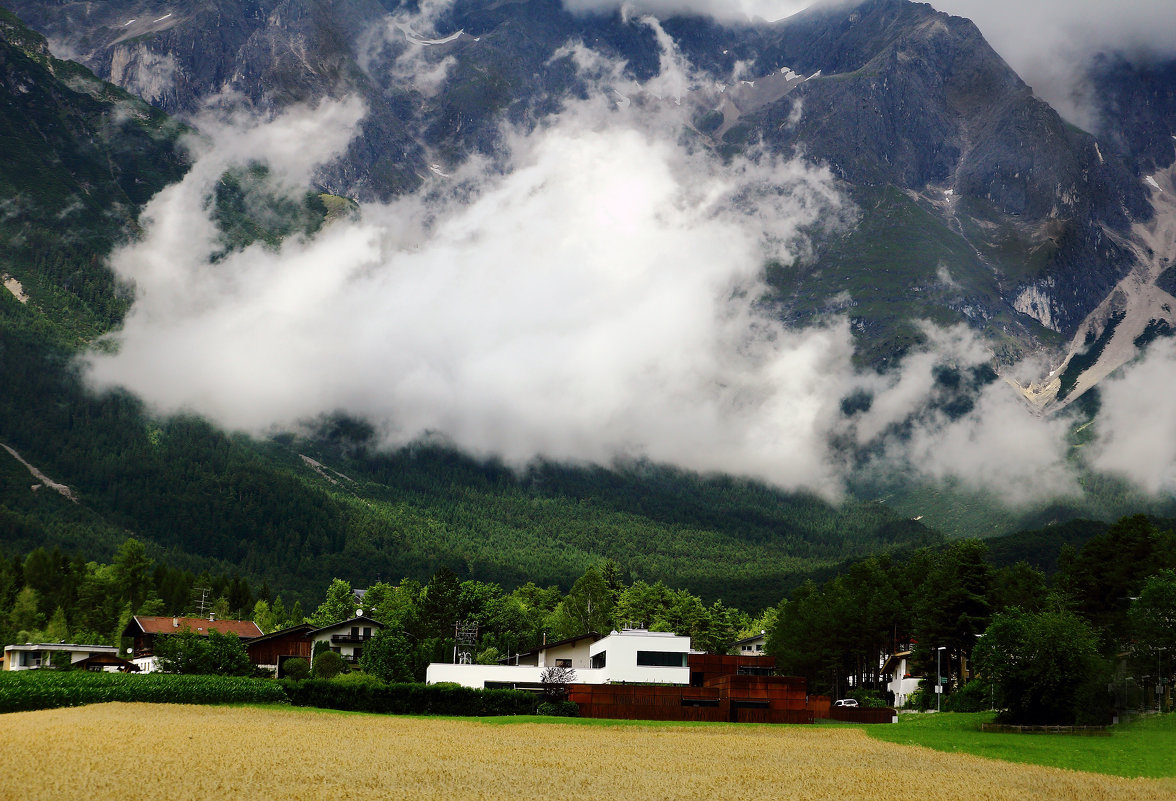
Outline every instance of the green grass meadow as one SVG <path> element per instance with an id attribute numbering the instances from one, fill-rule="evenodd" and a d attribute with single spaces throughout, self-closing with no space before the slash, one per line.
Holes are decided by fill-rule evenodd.
<path id="1" fill-rule="evenodd" d="M 942 713 L 918 715 L 902 714 L 897 725 L 862 726 L 869 736 L 895 744 L 923 746 L 944 752 L 961 752 L 998 760 L 1041 765 L 1127 777 L 1168 778 L 1176 777 L 1176 714 L 1143 718 L 1108 728 L 1107 735 L 1024 733 L 987 733 L 980 730 L 981 724 L 992 721 L 992 713 Z"/>

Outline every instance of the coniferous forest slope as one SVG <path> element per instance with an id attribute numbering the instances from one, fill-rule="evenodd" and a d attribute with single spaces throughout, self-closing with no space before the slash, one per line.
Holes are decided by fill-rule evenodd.
<path id="1" fill-rule="evenodd" d="M 1079 375 L 1097 366 L 1123 318 L 1098 311 L 1138 262 L 1134 227 L 1155 218 L 1143 176 L 1171 165 L 1170 106 L 1157 102 L 1138 112 L 1136 134 L 1100 139 L 1065 122 L 1006 66 L 969 22 L 898 0 L 871 0 L 850 11 L 819 9 L 771 26 L 729 25 L 692 17 L 649 22 L 614 13 L 584 17 L 551 0 L 514 3 L 455 2 L 420 33 L 414 4 L 182 3 L 140 18 L 127 4 L 14 4 L 22 15 L 88 66 L 52 57 L 46 39 L 6 12 L 0 18 L 0 273 L 0 541 L 0 549 L 19 555 L 49 545 L 107 562 L 129 535 L 173 568 L 245 575 L 308 600 L 336 575 L 360 585 L 405 576 L 425 581 L 440 567 L 483 581 L 569 585 L 590 566 L 612 558 L 628 581 L 658 581 L 748 609 L 763 609 L 808 577 L 878 551 L 908 550 L 963 535 L 998 535 L 1084 516 L 1106 520 L 1137 510 L 1172 514 L 1171 493 L 1080 466 L 1084 451 L 1097 444 L 1099 397 Z M 824 355 L 846 361 L 817 418 L 837 418 L 822 434 L 829 461 L 846 472 L 842 495 L 816 492 L 808 481 L 731 477 L 704 459 L 686 463 L 625 452 L 558 459 L 501 458 L 428 426 L 407 444 L 389 439 L 387 421 L 329 400 L 291 425 L 221 427 L 195 396 L 178 405 L 88 383 L 89 360 L 118 354 L 142 319 L 170 311 L 165 305 L 128 318 L 131 306 L 169 291 L 153 281 L 184 253 L 165 253 L 156 274 L 116 278 L 111 265 L 166 226 L 166 207 L 146 205 L 166 187 L 182 198 L 217 136 L 189 137 L 203 103 L 227 89 L 262 119 L 311 103 L 361 97 L 366 112 L 339 155 L 293 186 L 281 165 L 256 157 L 221 162 L 191 209 L 214 229 L 199 279 L 177 293 L 202 299 L 212 283 L 250 285 L 253 266 L 362 229 L 406 196 L 443 219 L 452 197 L 489 191 L 465 169 L 510 170 L 513 149 L 565 105 L 580 109 L 597 90 L 585 65 L 620 64 L 632 105 L 685 116 L 669 129 L 693 165 L 753 165 L 764 151 L 778 181 L 796 180 L 780 164 L 801 154 L 822 167 L 799 182 L 818 212 L 807 217 L 775 199 L 773 211 L 798 214 L 798 246 L 768 260 L 749 321 L 804 327 L 841 314 L 850 356 L 831 347 Z M 1064 438 L 1051 470 L 1074 471 L 1078 488 L 1005 506 L 997 478 L 1017 457 L 954 465 L 938 442 L 988 436 L 966 428 L 1011 373 L 1009 361 L 1031 352 L 1069 360 L 1070 417 L 1047 423 Z M 899 374 L 941 338 L 926 324 L 965 325 L 986 343 L 928 361 L 919 409 L 886 416 L 909 393 Z M 1106 100 L 1136 109 L 1139 94 L 1172 92 L 1168 72 L 1107 60 Z M 744 77 L 717 94 L 693 84 L 678 104 L 650 97 L 669 64 L 700 85 L 699 75 Z M 751 426 L 744 452 L 802 465 L 806 443 Z M 233 358 L 228 348 L 190 370 L 193 385 L 224 388 L 216 369 Z M 733 194 L 734 209 L 777 195 L 753 182 Z M 799 387 L 777 391 L 789 415 L 806 418 Z M 1148 318 L 1152 339 L 1135 341 L 1141 355 L 1169 329 Z M 661 315 L 663 296 L 622 311 Z M 717 371 L 709 384 L 738 386 L 744 376 Z M 742 408 L 764 388 L 756 383 L 727 406 Z M 563 333 L 563 320 L 538 339 Z"/>

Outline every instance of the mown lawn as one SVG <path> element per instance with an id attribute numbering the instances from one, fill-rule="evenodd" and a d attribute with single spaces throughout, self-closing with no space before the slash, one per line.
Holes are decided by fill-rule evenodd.
<path id="1" fill-rule="evenodd" d="M 916 745 L 952 753 L 963 753 L 1012 762 L 1057 767 L 1127 777 L 1176 778 L 1176 714 L 1145 718 L 1110 728 L 1107 736 L 1056 734 L 1009 734 L 980 732 L 980 723 L 992 721 L 992 713 L 941 713 L 918 715 L 900 715 L 898 725 L 861 726 L 867 734 L 877 740 L 903 745 Z"/>

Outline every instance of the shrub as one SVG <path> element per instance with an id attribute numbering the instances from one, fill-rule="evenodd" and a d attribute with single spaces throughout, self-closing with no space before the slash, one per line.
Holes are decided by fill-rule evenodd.
<path id="1" fill-rule="evenodd" d="M 205 704 L 234 703 L 287 703 L 287 698 L 281 684 L 271 680 L 207 675 L 184 675 L 155 673 L 146 675 L 42 670 L 0 673 L 0 712 L 22 711 L 118 701 L 131 702 Z"/>
<path id="2" fill-rule="evenodd" d="M 579 717 L 580 713 L 579 705 L 571 701 L 561 701 L 559 702 L 543 702 L 539 704 L 536 710 L 536 714 L 546 716 L 569 717 Z"/>
<path id="3" fill-rule="evenodd" d="M 306 659 L 299 657 L 286 660 L 282 664 L 282 671 L 285 676 L 294 680 L 301 680 L 307 678 L 310 674 L 310 664 Z"/>
<path id="4" fill-rule="evenodd" d="M 877 691 L 868 689 L 859 688 L 852 691 L 847 696 L 856 699 L 861 707 L 872 708 L 881 708 L 890 706 L 880 695 Z"/>
<path id="5" fill-rule="evenodd" d="M 312 672 L 315 678 L 324 679 L 331 679 L 347 670 L 347 666 L 341 655 L 332 651 L 324 651 L 315 656 L 312 666 Z"/>
<path id="6" fill-rule="evenodd" d="M 353 671 L 348 673 L 340 674 L 331 680 L 332 682 L 353 685 L 361 685 L 382 687 L 387 684 L 380 678 L 369 673 L 358 671 Z"/>
<path id="7" fill-rule="evenodd" d="M 177 633 L 157 638 L 155 653 L 162 671 L 168 673 L 191 674 L 213 674 L 239 676 L 249 676 L 253 668 L 243 645 L 235 633 L 223 634 L 211 630 L 207 637 L 199 635 L 188 628 Z"/>
<path id="8" fill-rule="evenodd" d="M 466 716 L 493 716 L 530 714 L 534 711 L 536 699 L 531 693 L 514 690 L 479 690 L 454 685 L 390 684 L 359 683 L 311 679 L 299 682 L 283 680 L 282 684 L 292 705 L 356 711 L 396 714 L 420 714 Z"/>
<path id="9" fill-rule="evenodd" d="M 974 679 L 944 699 L 944 710 L 952 712 L 979 712 L 988 710 L 991 705 L 991 695 L 992 689 L 990 684 L 981 679 Z"/>
<path id="10" fill-rule="evenodd" d="M 408 657 L 412 649 L 408 642 L 402 634 L 391 629 L 378 630 L 365 644 L 359 663 L 365 672 L 376 676 L 386 682 L 408 682 L 413 678 Z"/>

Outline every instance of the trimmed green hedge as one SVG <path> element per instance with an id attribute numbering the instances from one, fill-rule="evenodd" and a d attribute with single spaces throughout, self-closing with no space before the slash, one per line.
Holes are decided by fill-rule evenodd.
<path id="1" fill-rule="evenodd" d="M 206 704 L 241 703 L 286 703 L 287 699 L 282 687 L 272 680 L 208 675 L 180 675 L 156 673 L 143 675 L 78 671 L 35 670 L 0 673 L 0 713 L 118 701 L 131 702 Z"/>
<path id="2" fill-rule="evenodd" d="M 377 713 L 466 716 L 533 715 L 537 699 L 532 693 L 515 690 L 478 690 L 454 685 L 398 684 L 375 685 L 319 680 L 290 681 L 281 680 L 292 705 Z"/>
<path id="3" fill-rule="evenodd" d="M 455 685 L 385 684 L 374 681 L 305 680 L 299 681 L 204 675 L 151 674 L 143 675 L 73 671 L 38 670 L 0 673 L 0 713 L 119 701 L 130 702 L 205 704 L 242 703 L 291 703 L 298 706 L 392 714 L 491 716 L 533 714 L 538 699 L 529 692 L 510 690 L 477 690 Z"/>

